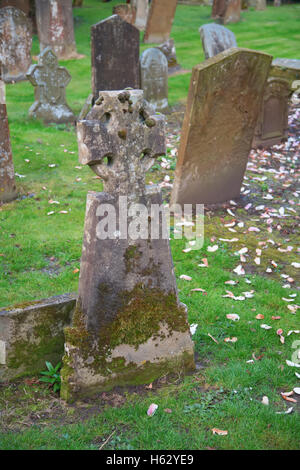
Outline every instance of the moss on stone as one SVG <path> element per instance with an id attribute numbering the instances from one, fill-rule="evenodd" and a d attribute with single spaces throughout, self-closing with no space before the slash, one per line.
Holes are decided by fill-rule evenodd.
<path id="1" fill-rule="evenodd" d="M 148 361 L 141 365 L 135 363 L 125 364 L 125 357 L 111 358 L 111 352 L 121 345 L 135 346 L 136 351 L 140 345 L 147 342 L 151 337 L 158 342 L 170 336 L 175 332 L 188 332 L 187 316 L 184 307 L 178 306 L 176 292 L 164 293 L 160 289 L 148 288 L 140 285 L 131 291 L 126 291 L 121 296 L 123 305 L 118 311 L 114 320 L 110 323 L 101 327 L 98 332 L 89 332 L 86 327 L 80 300 L 78 301 L 73 321 L 73 326 L 65 329 L 66 342 L 70 350 L 70 357 L 65 357 L 62 372 L 63 389 L 62 396 L 66 400 L 70 393 L 68 384 L 75 372 L 72 365 L 72 356 L 75 348 L 86 367 L 94 375 L 99 375 L 107 378 L 103 387 L 98 385 L 97 390 L 111 389 L 116 385 L 145 383 L 149 380 L 153 380 L 161 375 L 163 371 L 174 371 L 174 367 L 168 359 L 165 363 L 152 363 Z M 186 353 L 188 357 L 180 360 L 189 368 L 193 368 L 193 354 Z M 166 326 L 166 334 L 161 331 L 161 324 Z M 99 306 L 99 317 L 101 314 L 101 306 Z"/>

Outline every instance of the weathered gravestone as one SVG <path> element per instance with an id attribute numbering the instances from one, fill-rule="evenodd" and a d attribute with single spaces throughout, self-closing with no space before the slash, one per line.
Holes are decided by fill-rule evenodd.
<path id="1" fill-rule="evenodd" d="M 256 10 L 261 11 L 265 10 L 267 6 L 267 4 L 266 0 L 256 0 L 256 4 L 255 6 Z"/>
<path id="2" fill-rule="evenodd" d="M 0 0 L 0 8 L 7 7 L 7 6 L 16 8 L 21 10 L 27 15 L 29 15 L 30 10 L 31 6 L 31 1 L 29 0 Z"/>
<path id="3" fill-rule="evenodd" d="M 148 0 L 134 0 L 130 2 L 135 7 L 136 11 L 135 25 L 139 30 L 144 31 L 146 26 L 149 8 L 149 4 Z"/>
<path id="4" fill-rule="evenodd" d="M 181 204 L 188 203 L 219 203 L 239 197 L 242 182 L 252 141 L 272 57 L 270 55 L 246 49 L 231 48 L 193 68 L 186 110 L 183 125 L 172 196 L 172 202 Z"/>
<path id="5" fill-rule="evenodd" d="M 30 67 L 27 74 L 27 78 L 35 88 L 35 101 L 29 110 L 29 115 L 34 118 L 41 119 L 46 123 L 60 123 L 75 122 L 75 117 L 72 111 L 66 102 L 66 88 L 71 79 L 70 75 L 66 68 L 59 66 L 57 58 L 53 51 L 48 47 L 39 55 L 38 62 Z"/>
<path id="6" fill-rule="evenodd" d="M 229 29 L 217 24 L 205 24 L 200 27 L 199 30 L 200 35 L 205 56 L 206 59 L 212 57 L 225 50 L 233 47 L 237 47 L 237 44 L 234 33 L 229 30 Z"/>
<path id="7" fill-rule="evenodd" d="M 41 51 L 47 47 L 51 47 L 51 48 L 59 59 L 69 59 L 82 57 L 77 54 L 74 33 L 72 6 L 72 0 L 36 0 L 36 17 L 39 41 Z"/>
<path id="8" fill-rule="evenodd" d="M 161 43 L 169 39 L 174 18 L 177 4 L 177 0 L 164 0 L 163 2 L 160 0 L 152 0 L 149 10 L 144 38 L 144 43 Z"/>
<path id="9" fill-rule="evenodd" d="M 8 122 L 7 115 L 5 95 L 5 85 L 1 75 L 1 62 L 0 64 L 0 202 L 8 202 L 16 198 L 16 190 L 13 164 Z"/>
<path id="10" fill-rule="evenodd" d="M 144 97 L 153 107 L 155 111 L 163 112 L 168 109 L 168 62 L 164 54 L 157 48 L 150 48 L 143 52 L 140 59 L 140 65 L 141 87 L 144 92 Z"/>
<path id="11" fill-rule="evenodd" d="M 176 72 L 181 69 L 181 67 L 178 63 L 177 61 L 176 50 L 175 46 L 174 39 L 170 39 L 158 46 L 156 47 L 163 52 L 167 59 L 168 63 L 168 71 L 169 75 L 170 75 Z"/>
<path id="12" fill-rule="evenodd" d="M 113 14 L 115 14 L 119 15 L 122 19 L 130 24 L 134 24 L 135 23 L 136 13 L 136 9 L 130 4 L 121 4 L 113 7 Z"/>
<path id="13" fill-rule="evenodd" d="M 212 10 L 212 18 L 216 21 L 222 24 L 235 23 L 240 21 L 241 0 L 214 0 Z"/>
<path id="14" fill-rule="evenodd" d="M 95 100 L 101 90 L 116 90 L 129 87 L 134 88 L 139 88 L 139 31 L 135 26 L 131 25 L 123 20 L 116 14 L 90 27 L 92 45 L 91 49 L 92 59 L 92 90 Z"/>
<path id="15" fill-rule="evenodd" d="M 0 59 L 2 63 L 2 79 L 7 83 L 19 81 L 25 79 L 26 73 L 31 63 L 31 57 L 32 35 L 31 23 L 24 12 L 18 9 L 11 7 L 5 7 L 0 9 Z"/>
<path id="16" fill-rule="evenodd" d="M 288 137 L 288 107 L 290 94 L 290 87 L 289 82 L 283 79 L 272 77 L 270 77 L 267 82 L 264 93 L 260 114 L 255 131 L 253 143 L 253 147 L 256 148 L 262 146 L 266 147 L 281 143 L 283 139 Z"/>
<path id="17" fill-rule="evenodd" d="M 150 189 L 145 186 L 145 174 L 158 156 L 165 153 L 165 136 L 163 115 L 149 115 L 141 90 L 100 92 L 99 98 L 84 120 L 78 123 L 78 135 L 80 162 L 89 165 L 103 180 L 105 193 L 88 192 L 78 297 L 72 327 L 65 329 L 65 355 L 63 359 L 61 397 L 69 401 L 120 385 L 141 384 L 148 383 L 169 372 L 194 368 L 193 344 L 190 336 L 185 307 L 179 303 L 168 236 L 152 236 L 148 231 L 153 215 L 151 208 L 162 203 L 160 192 L 155 188 Z M 163 219 L 154 226 L 162 232 Z M 134 231 L 140 224 L 141 238 Z M 102 230 L 108 224 L 107 238 Z M 134 210 L 132 204 L 138 204 Z"/>

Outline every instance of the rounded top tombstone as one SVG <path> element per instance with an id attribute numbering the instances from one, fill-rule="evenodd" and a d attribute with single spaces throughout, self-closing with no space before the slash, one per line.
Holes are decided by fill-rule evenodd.
<path id="1" fill-rule="evenodd" d="M 140 59 L 141 81 L 141 86 L 144 91 L 145 98 L 153 107 L 155 111 L 165 111 L 168 107 L 168 62 L 166 57 L 160 49 L 156 48 L 149 48 L 143 52 Z"/>

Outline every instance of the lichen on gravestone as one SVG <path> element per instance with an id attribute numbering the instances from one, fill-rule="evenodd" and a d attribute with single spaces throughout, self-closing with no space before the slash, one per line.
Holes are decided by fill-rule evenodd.
<path id="1" fill-rule="evenodd" d="M 31 66 L 27 73 L 27 78 L 35 88 L 35 101 L 29 110 L 29 116 L 34 118 L 43 120 L 46 123 L 60 123 L 75 122 L 75 117 L 72 111 L 66 101 L 66 87 L 72 78 L 66 68 L 59 66 L 57 57 L 49 47 L 42 51 L 38 58 L 38 63 Z"/>
<path id="2" fill-rule="evenodd" d="M 144 99 L 142 90 L 101 91 L 93 107 L 77 127 L 80 162 L 88 165 L 103 180 L 104 192 L 88 192 L 78 296 L 72 327 L 65 329 L 66 341 L 62 372 L 62 398 L 70 401 L 118 386 L 151 382 L 161 375 L 176 371 L 194 369 L 193 347 L 184 306 L 179 303 L 168 236 L 152 239 L 151 235 L 135 239 L 130 234 L 130 224 L 136 222 L 137 215 L 129 211 L 133 203 L 144 207 L 151 215 L 151 205 L 162 205 L 160 192 L 155 187 L 148 188 L 145 183 L 145 174 L 158 156 L 165 153 L 165 125 L 163 116 L 153 114 Z M 107 237 L 99 238 L 98 229 L 103 219 L 101 214 L 112 210 L 116 217 L 116 230 Z M 125 212 L 128 216 L 124 225 L 121 221 Z"/>

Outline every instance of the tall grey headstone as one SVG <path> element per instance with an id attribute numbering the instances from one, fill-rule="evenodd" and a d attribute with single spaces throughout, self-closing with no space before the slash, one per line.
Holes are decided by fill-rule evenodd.
<path id="1" fill-rule="evenodd" d="M 193 68 L 186 110 L 183 125 L 171 201 L 180 204 L 210 204 L 221 203 L 239 196 L 255 129 L 272 58 L 270 55 L 255 51 L 239 48 L 231 48 L 207 60 Z"/>
<path id="2" fill-rule="evenodd" d="M 205 56 L 206 59 L 212 57 L 225 50 L 233 47 L 237 47 L 236 39 L 234 33 L 224 26 L 212 23 L 203 25 L 199 28 L 200 35 Z"/>
<path id="3" fill-rule="evenodd" d="M 2 79 L 7 83 L 15 82 L 26 79 L 26 73 L 31 63 L 32 31 L 31 23 L 24 12 L 14 7 L 5 7 L 0 9 L 0 61 L 2 64 Z"/>
<path id="4" fill-rule="evenodd" d="M 92 90 L 94 99 L 97 99 L 99 92 L 105 90 L 117 90 L 129 87 L 136 89 L 139 88 L 139 30 L 134 26 L 121 19 L 120 15 L 112 15 L 112 16 L 96 24 L 91 27 L 91 40 L 92 70 Z"/>
<path id="5" fill-rule="evenodd" d="M 142 53 L 140 60 L 140 65 L 141 87 L 143 89 L 145 98 L 153 107 L 155 111 L 163 112 L 167 110 L 168 106 L 168 62 L 164 54 L 157 48 L 149 48 Z"/>

